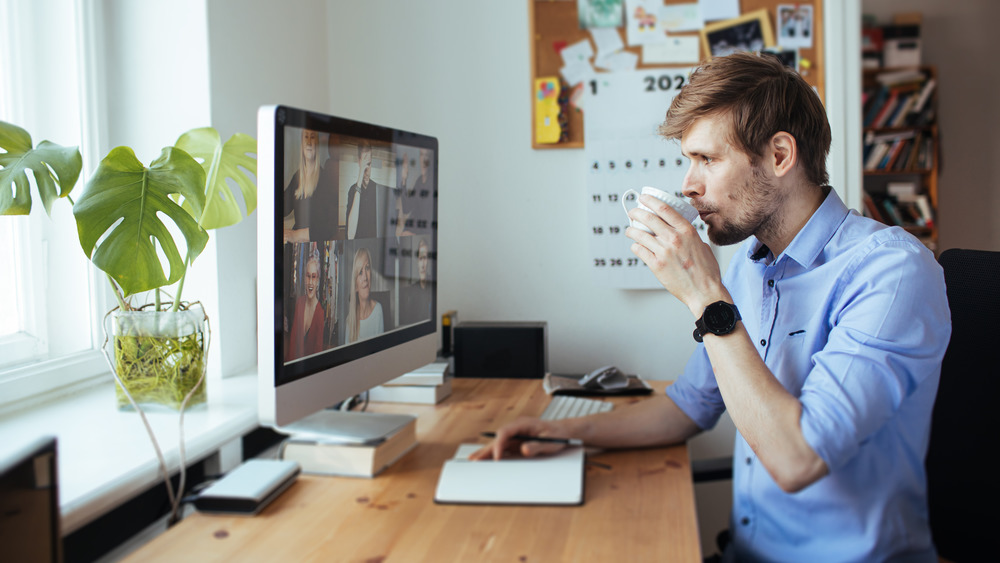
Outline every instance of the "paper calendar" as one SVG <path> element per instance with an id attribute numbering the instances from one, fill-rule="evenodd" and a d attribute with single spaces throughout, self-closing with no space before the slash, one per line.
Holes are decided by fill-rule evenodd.
<path id="1" fill-rule="evenodd" d="M 645 265 L 630 250 L 632 241 L 623 234 L 629 222 L 620 198 L 630 188 L 638 191 L 644 186 L 652 186 L 682 197 L 681 188 L 687 166 L 678 142 L 664 140 L 657 131 L 673 98 L 686 81 L 691 68 L 673 68 L 607 73 L 598 75 L 586 83 L 584 105 L 585 161 L 588 168 L 586 184 L 591 269 L 600 282 L 613 287 L 629 289 L 654 289 L 662 287 Z M 695 225 L 707 241 L 705 224 L 697 218 Z"/>

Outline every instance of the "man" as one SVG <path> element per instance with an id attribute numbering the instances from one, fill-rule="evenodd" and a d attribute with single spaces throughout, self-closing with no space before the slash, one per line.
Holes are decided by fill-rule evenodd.
<path id="1" fill-rule="evenodd" d="M 429 245 L 425 237 L 417 237 L 416 258 L 418 268 L 417 277 L 412 283 L 405 287 L 400 302 L 401 309 L 400 316 L 401 324 L 406 325 L 426 321 L 432 319 L 433 282 L 429 279 L 430 267 Z"/>
<path id="2" fill-rule="evenodd" d="M 695 337 L 700 343 L 680 378 L 660 397 L 590 417 L 552 421 L 521 419 L 501 429 L 495 442 L 472 457 L 499 457 L 512 449 L 530 455 L 553 450 L 553 444 L 512 440 L 513 433 L 578 438 L 597 447 L 633 447 L 679 443 L 712 426 L 726 409 L 736 425 L 730 555 L 742 560 L 821 561 L 937 560 L 929 534 L 924 467 L 931 413 L 951 324 L 942 273 L 932 254 L 909 234 L 851 213 L 827 183 L 825 160 L 830 144 L 830 129 L 819 98 L 801 78 L 772 57 L 741 53 L 711 60 L 696 71 L 672 103 L 660 132 L 667 139 L 680 139 L 682 152 L 691 162 L 682 189 L 707 225 L 710 240 L 721 245 L 745 241 L 723 277 L 709 248 L 675 210 L 648 195 L 639 199 L 656 213 L 633 209 L 629 216 L 651 228 L 654 235 L 629 227 L 632 248 L 666 289 L 686 305 L 696 320 Z"/>
<path id="3" fill-rule="evenodd" d="M 349 188 L 346 214 L 347 238 L 352 239 L 377 238 L 385 232 L 384 225 L 386 220 L 385 210 L 380 207 L 386 205 L 387 198 L 386 187 L 376 183 L 371 177 L 373 154 L 371 144 L 363 139 L 358 146 L 358 180 Z"/>

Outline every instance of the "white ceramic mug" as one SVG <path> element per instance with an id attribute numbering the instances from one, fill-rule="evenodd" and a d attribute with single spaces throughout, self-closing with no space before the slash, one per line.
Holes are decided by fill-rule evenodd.
<path id="1" fill-rule="evenodd" d="M 698 211 L 692 206 L 684 200 L 672 194 L 653 187 L 646 186 L 641 189 L 641 195 L 650 195 L 659 199 L 674 209 L 680 214 L 689 222 L 693 222 L 699 215 Z M 629 211 L 627 204 L 630 194 L 633 194 L 633 198 L 639 207 L 647 211 L 653 212 L 649 208 L 638 201 L 639 193 L 633 189 L 628 189 L 622 195 L 622 205 L 627 215 Z M 629 218 L 631 226 L 653 234 L 651 230 L 645 225 Z"/>

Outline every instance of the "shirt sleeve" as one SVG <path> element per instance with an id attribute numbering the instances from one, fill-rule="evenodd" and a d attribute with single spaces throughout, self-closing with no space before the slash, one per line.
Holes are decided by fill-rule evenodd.
<path id="1" fill-rule="evenodd" d="M 699 344 L 689 360 L 682 375 L 672 384 L 666 387 L 666 395 L 672 399 L 677 406 L 703 430 L 712 429 L 718 421 L 725 409 L 712 368 L 703 344 Z"/>
<path id="2" fill-rule="evenodd" d="M 936 385 L 944 352 L 950 337 L 950 314 L 945 293 L 943 272 L 929 251 L 914 241 L 898 239 L 883 240 L 876 237 L 869 252 L 859 253 L 853 265 L 844 271 L 844 281 L 833 301 L 829 317 L 834 323 L 826 346 L 812 357 L 813 368 L 803 386 L 800 399 L 802 405 L 801 426 L 805 439 L 831 469 L 848 463 L 867 439 L 877 432 L 897 413 L 904 401 L 926 382 Z"/>

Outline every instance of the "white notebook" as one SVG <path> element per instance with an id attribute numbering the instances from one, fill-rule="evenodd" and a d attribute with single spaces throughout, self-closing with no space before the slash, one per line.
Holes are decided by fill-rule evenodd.
<path id="1" fill-rule="evenodd" d="M 454 457 L 444 463 L 435 494 L 435 502 L 442 503 L 475 504 L 550 505 L 581 505 L 584 500 L 584 468 L 585 452 L 583 447 L 569 447 L 553 455 L 541 457 L 475 461 L 468 461 L 468 455 L 482 447 L 482 444 L 462 444 L 458 449 Z"/>

